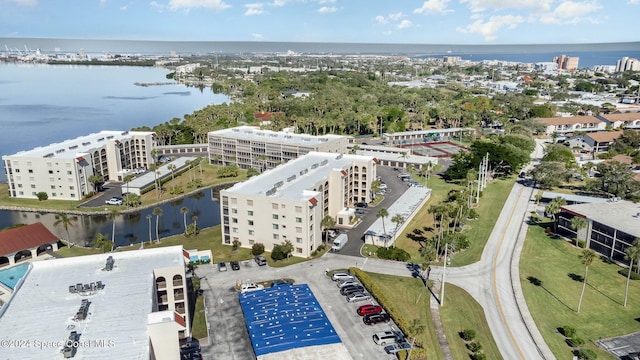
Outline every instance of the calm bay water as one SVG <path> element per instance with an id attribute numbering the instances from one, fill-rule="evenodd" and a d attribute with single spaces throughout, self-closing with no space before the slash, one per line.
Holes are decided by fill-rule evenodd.
<path id="1" fill-rule="evenodd" d="M 159 233 L 161 238 L 184 233 L 184 217 L 180 210 L 183 206 L 189 209 L 186 217 L 188 225 L 193 222 L 192 217 L 197 216 L 197 227 L 204 228 L 220 224 L 219 202 L 213 198 L 219 195 L 215 189 L 206 189 L 199 192 L 158 206 L 163 210 L 163 214 L 159 219 Z M 152 215 L 153 207 L 133 213 L 121 215 L 115 219 L 115 243 L 120 247 L 149 241 L 149 229 L 151 229 L 151 238 L 155 240 L 156 215 Z M 89 245 L 97 233 L 107 234 L 110 240 L 114 222 L 103 215 L 77 216 L 78 220 L 69 229 L 71 241 L 78 245 L 85 246 Z M 64 229 L 60 226 L 54 226 L 55 214 L 31 212 L 0 210 L 0 229 L 16 224 L 29 224 L 41 222 L 52 232 L 61 238 L 66 239 L 67 235 Z M 152 214 L 151 220 L 151 228 L 147 218 L 147 214 Z"/>
<path id="2" fill-rule="evenodd" d="M 176 117 L 180 118 L 209 104 L 229 101 L 226 96 L 214 93 L 209 89 L 202 90 L 179 84 L 142 87 L 133 83 L 170 82 L 165 78 L 169 70 L 159 68 L 139 67 L 91 66 L 0 63 L 0 155 L 10 155 L 20 151 L 69 139 L 103 130 L 129 130 L 134 127 L 145 125 L 153 126 Z M 7 181 L 0 161 L 0 181 Z"/>

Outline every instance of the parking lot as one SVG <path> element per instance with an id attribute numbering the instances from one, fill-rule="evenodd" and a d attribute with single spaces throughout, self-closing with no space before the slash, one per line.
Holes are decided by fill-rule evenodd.
<path id="1" fill-rule="evenodd" d="M 293 278 L 295 282 L 308 284 L 340 337 L 347 350 L 354 359 L 395 359 L 395 356 L 386 354 L 383 346 L 377 345 L 372 341 L 372 334 L 394 328 L 393 322 L 366 326 L 356 311 L 359 306 L 370 302 L 348 303 L 341 294 L 335 282 L 325 275 L 325 270 L 353 266 L 358 259 L 350 257 L 330 254 L 319 259 L 285 268 L 272 268 L 268 266 L 259 267 L 254 261 L 241 262 L 241 269 L 237 271 L 228 270 L 220 273 L 215 265 L 202 265 L 197 268 L 196 275 L 203 278 L 201 282 L 207 306 L 207 317 L 210 328 L 210 346 L 202 346 L 202 354 L 204 359 L 255 359 L 238 299 L 238 292 L 233 288 L 237 282 L 257 282 L 285 278 Z"/>

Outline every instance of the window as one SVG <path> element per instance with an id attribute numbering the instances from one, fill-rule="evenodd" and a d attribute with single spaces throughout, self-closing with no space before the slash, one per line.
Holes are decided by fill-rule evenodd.
<path id="1" fill-rule="evenodd" d="M 272 209 L 274 210 L 278 210 L 278 204 L 276 203 L 272 203 Z"/>
<path id="2" fill-rule="evenodd" d="M 279 229 L 279 225 L 277 224 L 272 224 L 272 228 L 276 230 Z"/>
<path id="3" fill-rule="evenodd" d="M 238 223 L 238 219 L 236 218 L 232 218 L 232 223 Z"/>
<path id="4" fill-rule="evenodd" d="M 272 214 L 272 219 L 277 220 L 279 218 L 278 215 L 279 214 Z"/>
<path id="5" fill-rule="evenodd" d="M 273 239 L 275 240 L 279 240 L 279 235 L 277 234 L 273 234 Z"/>
<path id="6" fill-rule="evenodd" d="M 32 189 L 36 188 L 36 185 L 35 184 L 31 184 L 30 186 Z"/>
<path id="7" fill-rule="evenodd" d="M 302 222 L 302 218 L 300 217 L 296 217 L 296 223 L 301 223 Z"/>
<path id="8" fill-rule="evenodd" d="M 19 191 L 19 195 L 24 195 L 24 192 L 23 191 Z"/>
<path id="9" fill-rule="evenodd" d="M 49 170 L 48 172 L 49 174 L 53 174 L 53 170 Z"/>
<path id="10" fill-rule="evenodd" d="M 255 233 L 255 231 L 253 230 L 248 230 L 248 234 L 250 235 L 254 235 Z"/>
<path id="11" fill-rule="evenodd" d="M 69 190 L 74 190 L 74 186 L 69 186 Z"/>
<path id="12" fill-rule="evenodd" d="M 232 228 L 232 232 L 234 233 L 238 233 L 238 228 L 234 228 L 236 227 Z"/>
<path id="13" fill-rule="evenodd" d="M 303 241 L 301 237 L 296 237 L 296 242 L 298 243 L 302 243 Z"/>
<path id="14" fill-rule="evenodd" d="M 249 242 L 250 245 L 253 245 L 255 242 L 255 240 L 250 239 Z"/>
<path id="15" fill-rule="evenodd" d="M 248 220 L 248 225 L 253 226 L 254 225 L 254 221 L 252 220 Z"/>
<path id="16" fill-rule="evenodd" d="M 296 248 L 296 252 L 298 253 L 302 253 L 302 248 Z"/>
<path id="17" fill-rule="evenodd" d="M 248 216 L 253 216 L 254 214 L 253 210 L 248 210 Z"/>
<path id="18" fill-rule="evenodd" d="M 75 197 L 75 194 L 73 193 L 70 194 L 71 197 Z"/>
<path id="19" fill-rule="evenodd" d="M 32 171 L 34 170 L 30 169 L 27 171 L 31 174 L 34 172 Z"/>
<path id="20" fill-rule="evenodd" d="M 15 174 L 16 173 L 20 173 L 20 169 L 14 169 Z"/>
<path id="21" fill-rule="evenodd" d="M 237 204 L 237 198 L 233 198 L 232 196 L 231 200 L 231 204 Z"/>
<path id="22" fill-rule="evenodd" d="M 237 209 L 236 208 L 232 208 L 232 212 L 233 214 L 237 214 Z"/>
<path id="23" fill-rule="evenodd" d="M 68 176 L 69 175 L 72 175 L 72 171 L 67 171 Z"/>
<path id="24" fill-rule="evenodd" d="M 297 213 L 301 213 L 302 211 L 302 207 L 300 206 L 296 206 L 295 208 L 295 212 Z"/>
<path id="25" fill-rule="evenodd" d="M 22 184 L 18 184 L 18 188 L 22 188 Z"/>
<path id="26" fill-rule="evenodd" d="M 253 200 L 247 199 L 249 200 L 246 200 L 247 207 L 248 206 L 253 206 Z"/>
<path id="27" fill-rule="evenodd" d="M 296 233 L 302 233 L 302 227 L 296 227 Z"/>
<path id="28" fill-rule="evenodd" d="M 52 193 L 52 197 L 56 197 L 58 195 L 56 193 Z"/>

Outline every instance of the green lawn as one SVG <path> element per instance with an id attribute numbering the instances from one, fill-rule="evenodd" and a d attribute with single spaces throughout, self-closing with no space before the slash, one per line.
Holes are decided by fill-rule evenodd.
<path id="1" fill-rule="evenodd" d="M 471 296 L 462 289 L 451 284 L 447 284 L 445 290 L 445 305 L 441 307 L 440 312 L 447 339 L 454 359 L 469 359 L 469 353 L 466 348 L 464 340 L 458 335 L 462 331 L 468 329 L 474 330 L 477 336 L 475 341 L 482 345 L 483 351 L 487 359 L 503 359 L 492 336 L 482 308 Z"/>
<path id="2" fill-rule="evenodd" d="M 192 327 L 192 337 L 198 339 L 206 338 L 208 336 L 206 324 L 206 317 L 204 309 L 204 300 L 203 296 L 197 296 L 194 313 Z"/>
<path id="3" fill-rule="evenodd" d="M 607 338 L 639 331 L 640 327 L 638 309 L 640 309 L 640 282 L 631 280 L 627 307 L 623 307 L 626 278 L 616 272 L 620 269 L 617 265 L 604 262 L 597 258 L 590 267 L 588 274 L 588 285 L 586 289 L 580 313 L 576 313 L 577 305 L 579 300 L 582 283 L 571 278 L 584 275 L 585 269 L 579 258 L 580 249 L 561 239 L 555 239 L 545 234 L 542 227 L 553 226 L 549 223 L 542 226 L 531 226 L 522 252 L 520 273 L 523 290 L 530 311 L 547 343 L 557 358 L 561 360 L 572 358 L 569 346 L 564 342 L 564 338 L 555 331 L 558 327 L 571 326 L 577 329 L 577 335 L 587 342 L 587 347 L 598 351 L 598 359 L 614 359 L 614 357 L 597 348 L 592 342 L 601 338 Z M 537 278 L 539 285 L 533 284 Z"/>

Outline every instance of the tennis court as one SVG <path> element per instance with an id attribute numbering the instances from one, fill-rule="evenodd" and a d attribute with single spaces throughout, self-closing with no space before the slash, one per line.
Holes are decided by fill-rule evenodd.
<path id="1" fill-rule="evenodd" d="M 417 155 L 427 156 L 440 158 L 444 157 L 447 158 L 463 150 L 469 150 L 468 148 L 460 145 L 455 144 L 451 142 L 446 141 L 444 142 L 431 142 L 425 143 L 411 144 L 399 145 L 398 147 L 411 149 L 412 152 Z"/>

